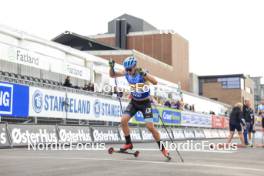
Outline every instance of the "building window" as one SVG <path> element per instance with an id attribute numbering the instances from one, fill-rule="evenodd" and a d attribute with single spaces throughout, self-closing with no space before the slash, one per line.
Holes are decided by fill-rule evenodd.
<path id="1" fill-rule="evenodd" d="M 220 84 L 221 82 L 222 87 L 228 89 L 239 89 L 241 87 L 240 82 L 240 78 L 238 77 L 231 77 L 227 78 L 218 78 L 217 80 Z"/>

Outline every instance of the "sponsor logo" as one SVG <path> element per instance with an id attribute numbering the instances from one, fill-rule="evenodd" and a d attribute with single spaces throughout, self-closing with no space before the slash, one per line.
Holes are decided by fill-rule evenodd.
<path id="1" fill-rule="evenodd" d="M 66 73 L 67 73 L 78 76 L 82 77 L 83 75 L 83 71 L 80 69 L 76 67 L 78 66 L 75 66 L 75 69 L 73 65 L 66 64 Z"/>
<path id="2" fill-rule="evenodd" d="M 147 130 L 143 129 L 141 129 L 142 136 L 143 140 L 152 140 L 153 138 L 152 134 Z"/>
<path id="3" fill-rule="evenodd" d="M 101 104 L 100 100 L 96 99 L 94 103 L 94 107 L 93 110 L 94 108 L 94 113 L 96 117 L 99 117 L 100 115 L 100 110 Z"/>
<path id="4" fill-rule="evenodd" d="M 88 142 L 92 141 L 90 133 L 87 131 L 82 130 L 84 129 L 78 129 L 77 131 L 73 131 L 62 129 L 60 129 L 59 133 L 60 141 L 63 142 Z"/>
<path id="5" fill-rule="evenodd" d="M 31 55 L 33 54 L 26 51 L 24 51 L 17 49 L 16 56 L 17 60 L 23 63 L 31 64 L 37 66 L 39 66 L 40 59 L 38 57 Z"/>
<path id="6" fill-rule="evenodd" d="M 130 135 L 132 140 L 143 140 L 141 138 L 140 131 L 137 129 L 130 129 Z M 122 130 L 123 129 L 119 129 L 122 140 L 125 140 L 124 134 Z"/>
<path id="7" fill-rule="evenodd" d="M 40 113 L 42 111 L 43 107 L 43 93 L 41 91 L 37 90 L 33 93 L 32 101 L 33 109 L 36 113 Z"/>
<path id="8" fill-rule="evenodd" d="M 164 110 L 162 113 L 162 117 L 165 123 L 179 124 L 180 122 L 180 114 L 177 112 L 172 111 L 168 110 Z"/>
<path id="9" fill-rule="evenodd" d="M 177 130 L 173 129 L 173 135 L 175 139 L 180 139 L 184 138 L 184 134 L 182 130 Z"/>
<path id="10" fill-rule="evenodd" d="M 0 146 L 1 144 L 4 145 L 2 144 L 7 144 L 7 139 L 5 127 L 4 127 L 0 129 Z"/>
<path id="11" fill-rule="evenodd" d="M 39 129 L 35 131 L 27 130 L 23 131 L 19 128 L 13 128 L 11 131 L 11 135 L 13 144 L 22 144 L 46 142 L 56 142 L 57 140 L 57 139 L 56 135 L 55 130 L 53 132 L 49 131 L 46 129 Z"/>
<path id="12" fill-rule="evenodd" d="M 119 139 L 118 132 L 116 131 L 111 130 L 103 131 L 102 131 L 95 129 L 94 128 L 93 133 L 94 141 L 119 141 Z"/>
<path id="13" fill-rule="evenodd" d="M 13 94 L 13 85 L 10 84 L 0 83 L 0 114 L 12 114 L 12 110 Z"/>
<path id="14" fill-rule="evenodd" d="M 111 103 L 106 102 L 102 102 L 98 99 L 97 98 L 94 102 L 94 106 L 93 107 L 94 113 L 96 117 L 103 116 L 111 116 L 120 117 L 121 115 L 121 110 L 120 105 L 116 105 Z"/>
<path id="15" fill-rule="evenodd" d="M 152 111 L 152 109 L 150 108 L 146 108 L 145 114 L 146 113 L 151 113 Z"/>
<path id="16" fill-rule="evenodd" d="M 161 139 L 169 139 L 169 136 L 170 135 L 171 137 L 171 134 L 169 134 L 168 136 L 168 133 L 167 132 L 163 130 L 159 130 L 160 135 Z"/>
<path id="17" fill-rule="evenodd" d="M 58 96 L 61 94 L 57 92 L 51 93 L 47 92 L 49 91 L 41 90 L 35 90 L 33 94 L 31 95 L 32 101 L 32 105 L 31 105 L 33 109 L 36 113 L 59 112 L 66 112 L 78 114 L 90 114 L 90 101 L 86 99 L 74 98 L 76 97 Z"/>

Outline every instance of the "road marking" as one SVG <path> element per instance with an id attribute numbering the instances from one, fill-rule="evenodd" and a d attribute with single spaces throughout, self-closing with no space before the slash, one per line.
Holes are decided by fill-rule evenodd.
<path id="1" fill-rule="evenodd" d="M 264 171 L 264 169 L 253 168 L 247 167 L 243 167 L 233 166 L 221 165 L 209 164 L 203 163 L 205 164 L 199 163 L 191 163 L 185 162 L 186 163 L 167 162 L 158 161 L 144 160 L 131 160 L 127 159 L 101 158 L 91 158 L 71 157 L 61 157 L 39 156 L 27 157 L 29 156 L 1 156 L 1 159 L 49 159 L 68 160 L 86 160 L 103 161 L 107 161 L 122 162 L 126 161 L 127 162 L 136 163 L 155 164 L 171 165 L 184 167 L 186 166 L 190 166 L 214 168 L 218 168 L 236 170 L 241 170 L 254 171 L 263 173 Z"/>
<path id="2" fill-rule="evenodd" d="M 179 150 L 177 151 L 183 152 L 198 152 L 213 153 L 234 153 L 238 151 L 223 150 Z M 159 151 L 159 149 L 153 149 L 149 148 L 151 149 L 143 148 L 133 148 L 133 150 L 146 151 Z M 177 150 L 169 150 L 171 151 L 175 151 Z"/>

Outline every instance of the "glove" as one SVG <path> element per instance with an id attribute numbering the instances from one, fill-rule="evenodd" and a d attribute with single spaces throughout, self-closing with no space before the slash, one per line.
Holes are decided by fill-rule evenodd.
<path id="1" fill-rule="evenodd" d="M 145 77 L 147 74 L 148 73 L 141 68 L 138 68 L 138 72 L 141 76 Z"/>
<path id="2" fill-rule="evenodd" d="M 113 69 L 115 65 L 115 61 L 111 59 L 110 58 L 109 63 L 110 68 L 112 68 Z"/>

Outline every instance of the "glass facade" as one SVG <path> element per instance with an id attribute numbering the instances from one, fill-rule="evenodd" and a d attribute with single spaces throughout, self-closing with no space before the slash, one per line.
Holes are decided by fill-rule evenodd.
<path id="1" fill-rule="evenodd" d="M 223 88 L 232 89 L 239 89 L 241 88 L 241 84 L 240 79 L 239 77 L 228 77 L 226 78 L 219 78 L 218 77 L 217 82 L 221 83 L 221 84 Z"/>
<path id="2" fill-rule="evenodd" d="M 245 90 L 245 79 L 243 77 L 239 76 L 234 76 L 232 77 L 218 77 L 200 78 L 199 81 L 199 95 L 203 95 L 203 85 L 207 83 L 220 83 L 224 89 L 238 89 Z"/>

